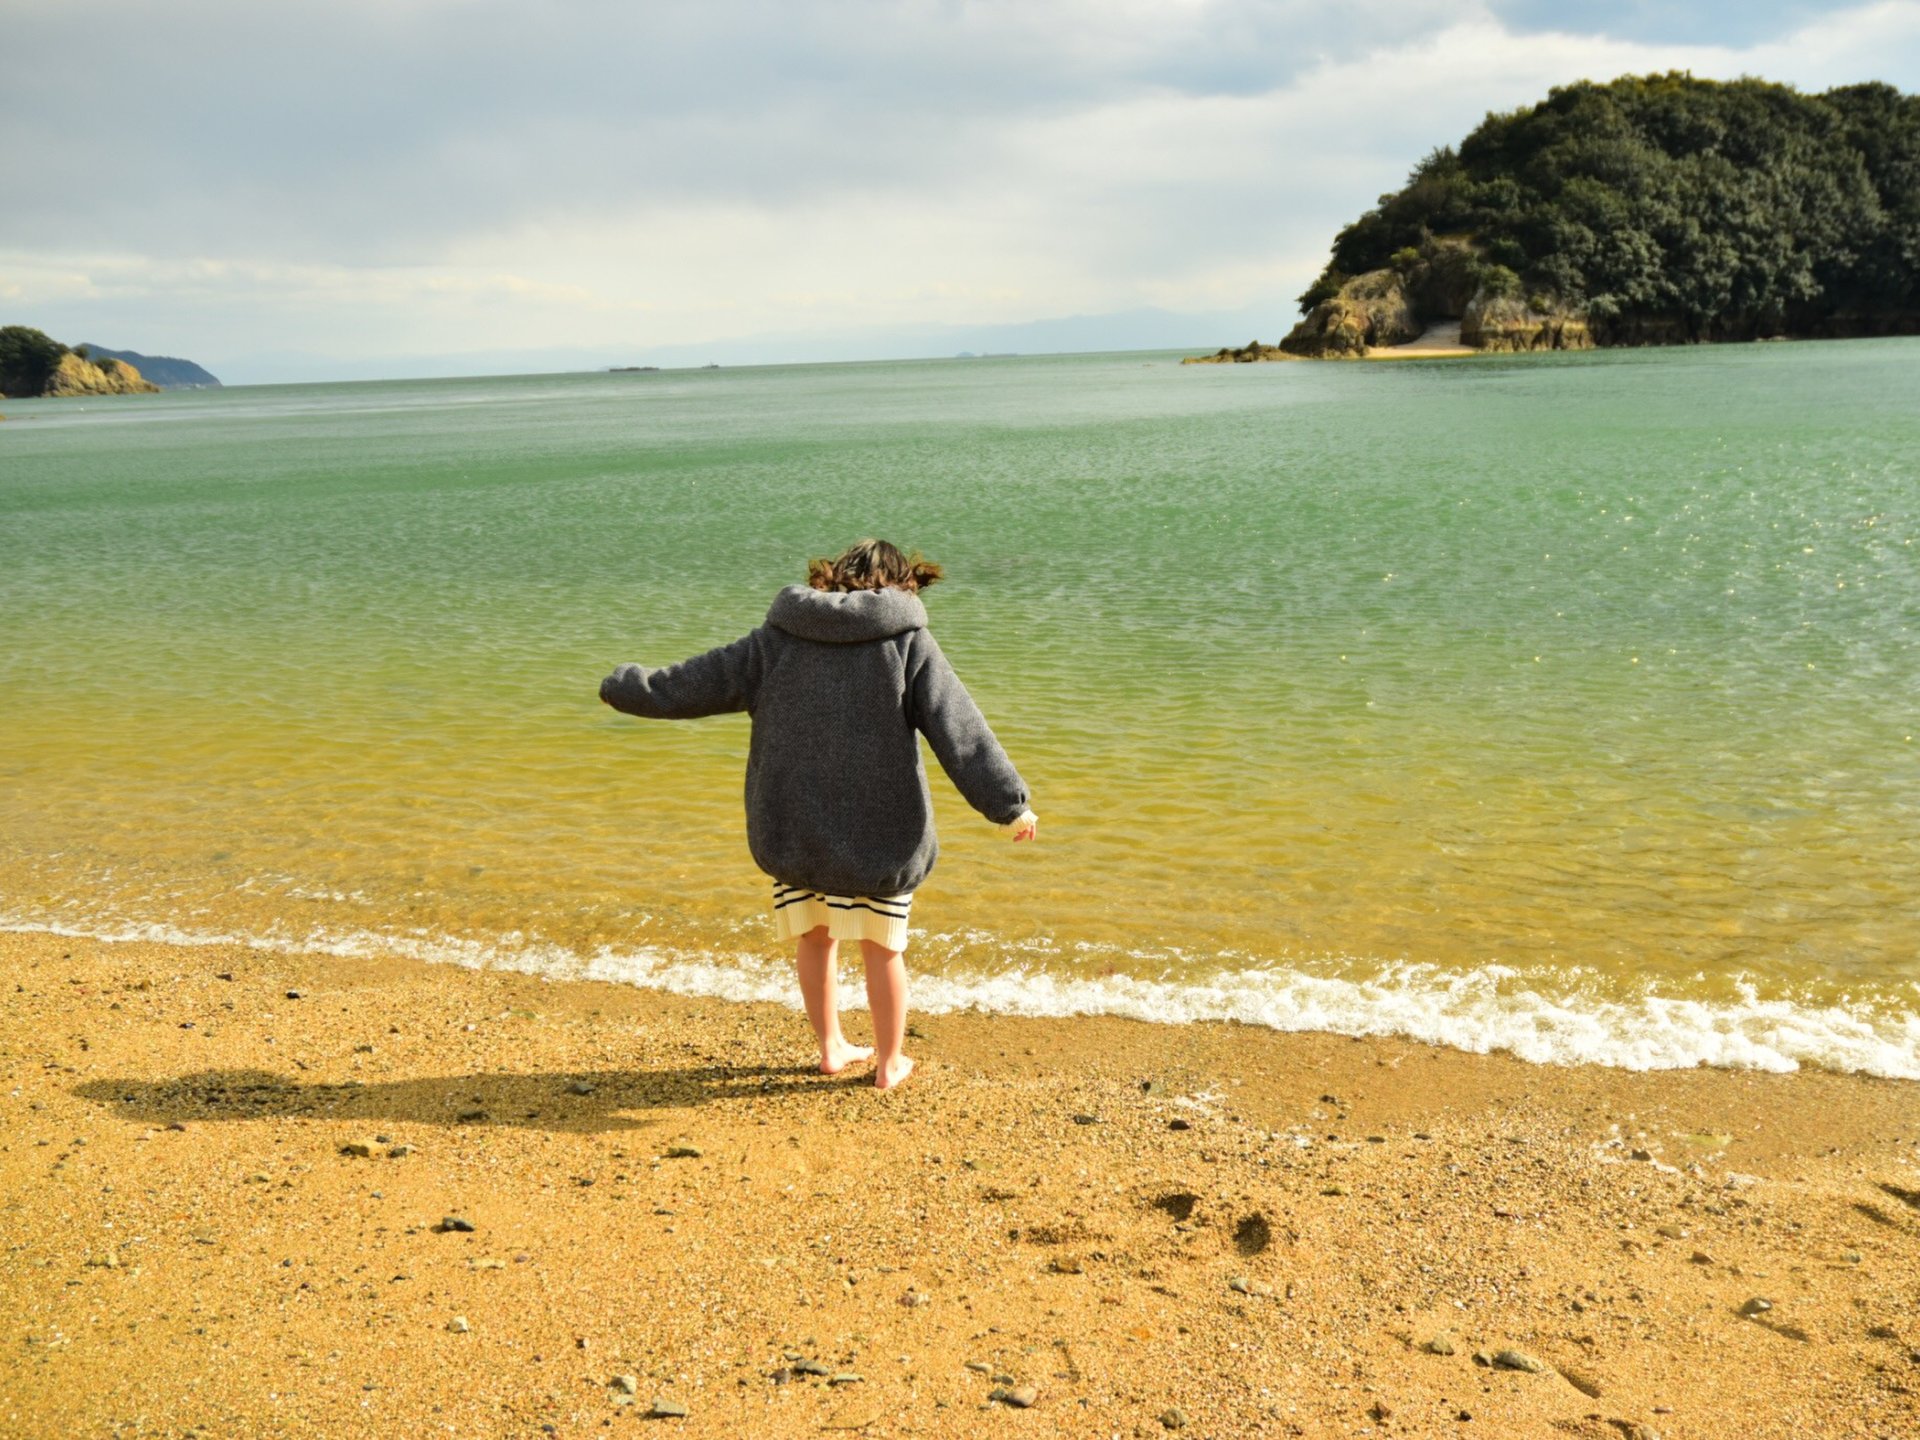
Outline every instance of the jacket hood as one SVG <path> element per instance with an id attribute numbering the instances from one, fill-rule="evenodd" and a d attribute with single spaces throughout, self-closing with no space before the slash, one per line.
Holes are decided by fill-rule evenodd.
<path id="1" fill-rule="evenodd" d="M 768 623 L 799 638 L 826 643 L 858 643 L 888 638 L 907 631 L 926 628 L 927 616 L 920 598 L 896 587 L 870 591 L 825 592 L 794 584 L 779 591 L 767 615 Z"/>

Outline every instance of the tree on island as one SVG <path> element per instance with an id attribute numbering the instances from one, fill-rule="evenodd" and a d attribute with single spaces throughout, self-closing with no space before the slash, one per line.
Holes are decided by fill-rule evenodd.
<path id="1" fill-rule="evenodd" d="M 1336 234 L 1329 265 L 1299 300 L 1308 317 L 1282 345 L 1295 353 L 1348 353 L 1399 340 L 1409 325 L 1460 317 L 1467 342 L 1501 348 L 1920 332 L 1920 98 L 1876 82 L 1811 95 L 1753 78 L 1723 84 L 1672 73 L 1559 87 L 1536 107 L 1489 117 L 1456 147 L 1437 148 L 1415 168 L 1405 186 Z"/>

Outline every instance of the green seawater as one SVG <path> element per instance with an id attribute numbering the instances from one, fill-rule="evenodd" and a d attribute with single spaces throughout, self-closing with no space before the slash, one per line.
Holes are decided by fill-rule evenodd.
<path id="1" fill-rule="evenodd" d="M 1034 790 L 1041 840 L 1012 847 L 935 776 L 944 855 L 916 905 L 915 1003 L 1399 1033 L 1548 1060 L 1853 1068 L 1920 1076 L 1920 341 L 1892 340 L 1414 362 L 1190 367 L 1145 354 L 257 388 L 5 405 L 0 432 L 0 925 L 359 952 L 376 948 L 739 995 L 790 995 L 739 813 L 746 717 L 649 725 L 600 707 L 596 682 L 617 662 L 665 663 L 737 637 L 812 557 L 871 533 L 926 550 L 949 574 L 927 597 L 936 633 Z"/>

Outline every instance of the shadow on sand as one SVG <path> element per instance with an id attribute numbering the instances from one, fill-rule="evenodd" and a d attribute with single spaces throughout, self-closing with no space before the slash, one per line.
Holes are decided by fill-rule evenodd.
<path id="1" fill-rule="evenodd" d="M 292 1117 L 401 1124 L 508 1126 L 557 1132 L 589 1133 L 647 1128 L 655 1123 L 630 1112 L 693 1107 L 736 1099 L 763 1098 L 802 1090 L 872 1088 L 871 1070 L 861 1066 L 830 1078 L 809 1067 L 695 1065 L 647 1070 L 487 1073 L 378 1082 L 307 1083 L 263 1070 L 205 1071 L 163 1080 L 101 1079 L 73 1087 L 76 1096 L 109 1106 L 123 1119 L 148 1124 Z"/>

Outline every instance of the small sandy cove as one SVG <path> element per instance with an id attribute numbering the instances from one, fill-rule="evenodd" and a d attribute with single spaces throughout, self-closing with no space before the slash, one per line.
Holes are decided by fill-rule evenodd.
<path id="1" fill-rule="evenodd" d="M 1920 1434 L 1920 1087 L 1859 1077 L 1547 1068 L 1404 1043 L 1202 1026 L 950 1016 L 915 1021 L 921 1070 L 896 1094 L 808 1072 L 805 1024 L 794 1012 L 447 967 L 0 934 L 0 1433 L 10 1440 L 102 1436 L 1060 1436 L 1913 1437 Z"/>
<path id="2" fill-rule="evenodd" d="M 1461 343 L 1461 322 L 1451 321 L 1432 325 L 1413 340 L 1394 346 L 1369 346 L 1363 358 L 1371 360 L 1453 358 L 1477 355 L 1484 353 Z"/>

